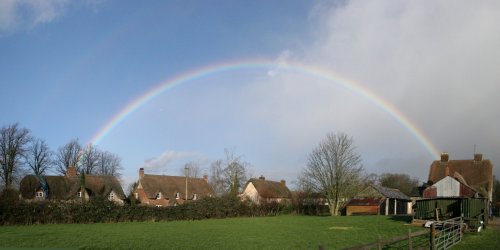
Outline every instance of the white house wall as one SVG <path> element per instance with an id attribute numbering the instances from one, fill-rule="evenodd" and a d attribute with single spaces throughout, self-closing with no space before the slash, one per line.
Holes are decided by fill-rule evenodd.
<path id="1" fill-rule="evenodd" d="M 245 197 L 247 198 L 253 202 L 255 203 L 259 203 L 259 199 L 260 197 L 254 185 L 250 182 L 246 187 L 242 195 L 244 199 Z"/>

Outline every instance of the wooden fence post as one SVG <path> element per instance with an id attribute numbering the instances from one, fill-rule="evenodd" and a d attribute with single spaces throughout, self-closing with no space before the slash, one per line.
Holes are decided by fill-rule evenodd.
<path id="1" fill-rule="evenodd" d="M 414 249 L 412 247 L 411 230 L 412 229 L 408 229 L 408 242 L 409 250 L 410 250 Z"/>
<path id="2" fill-rule="evenodd" d="M 431 223 L 430 238 L 430 248 L 431 250 L 435 250 L 436 249 L 435 240 L 435 227 L 434 222 L 432 225 Z"/>

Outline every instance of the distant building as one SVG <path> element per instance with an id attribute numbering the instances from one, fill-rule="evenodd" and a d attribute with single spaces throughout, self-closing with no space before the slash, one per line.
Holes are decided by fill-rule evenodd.
<path id="1" fill-rule="evenodd" d="M 438 182 L 448 176 L 458 176 L 454 173 L 458 173 L 461 178 L 461 182 L 478 192 L 485 197 L 492 201 L 493 185 L 493 166 L 490 160 L 482 158 L 482 154 L 475 154 L 474 159 L 466 160 L 449 160 L 449 156 L 448 153 L 443 153 L 440 160 L 432 162 L 429 173 L 428 183 L 432 185 Z"/>
<path id="2" fill-rule="evenodd" d="M 251 178 L 247 183 L 244 188 L 242 193 L 240 196 L 242 200 L 248 200 L 256 204 L 275 202 L 278 203 L 284 203 L 291 204 L 292 200 L 292 194 L 286 185 L 286 182 L 283 180 L 279 181 L 274 181 L 266 180 L 264 176 L 259 177 L 261 178 Z"/>
<path id="3" fill-rule="evenodd" d="M 176 176 L 154 175 L 144 173 L 144 168 L 140 168 L 139 173 L 139 179 L 133 193 L 135 199 L 144 205 L 161 207 L 181 205 L 187 202 L 197 200 L 202 198 L 215 196 L 214 191 L 208 183 L 208 176 L 205 175 L 203 178 L 196 178 L 181 176 Z"/>
<path id="4" fill-rule="evenodd" d="M 75 167 L 69 167 L 65 176 L 42 176 L 28 175 L 23 178 L 20 183 L 20 190 L 21 198 L 28 201 L 58 200 L 69 201 L 82 201 L 90 199 L 92 197 L 102 197 L 119 204 L 123 204 L 125 197 L 123 190 L 117 178 L 113 176 L 95 175 L 88 175 L 78 176 L 77 171 Z"/>

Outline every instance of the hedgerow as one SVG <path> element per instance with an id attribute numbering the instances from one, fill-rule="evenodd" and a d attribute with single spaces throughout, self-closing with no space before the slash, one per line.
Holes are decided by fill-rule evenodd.
<path id="1" fill-rule="evenodd" d="M 0 202 L 0 225 L 58 224 L 63 223 L 102 223 L 136 221 L 161 221 L 184 220 L 197 220 L 215 218 L 242 217 L 257 216 L 271 216 L 290 212 L 294 210 L 285 205 L 274 203 L 267 203 L 260 205 L 255 205 L 251 203 L 241 202 L 237 197 L 230 197 L 216 198 L 212 197 L 198 200 L 178 206 L 166 207 L 153 207 L 141 206 L 133 204 L 119 205 L 104 199 L 92 199 L 86 202 L 40 201 L 42 202 Z"/>

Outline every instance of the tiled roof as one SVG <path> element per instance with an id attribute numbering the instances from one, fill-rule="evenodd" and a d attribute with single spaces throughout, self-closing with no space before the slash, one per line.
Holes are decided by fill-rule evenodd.
<path id="1" fill-rule="evenodd" d="M 461 182 L 465 181 L 467 185 L 468 185 L 478 190 L 485 189 L 489 194 L 492 190 L 492 185 L 493 177 L 492 179 L 493 167 L 491 161 L 486 159 L 486 160 L 477 161 L 473 160 L 453 160 L 443 161 L 437 160 L 432 163 L 430 167 L 429 176 L 429 182 L 435 183 L 442 179 L 446 176 L 446 168 L 448 168 L 448 175 L 456 177 L 455 173 L 458 172 L 461 177 Z"/>

